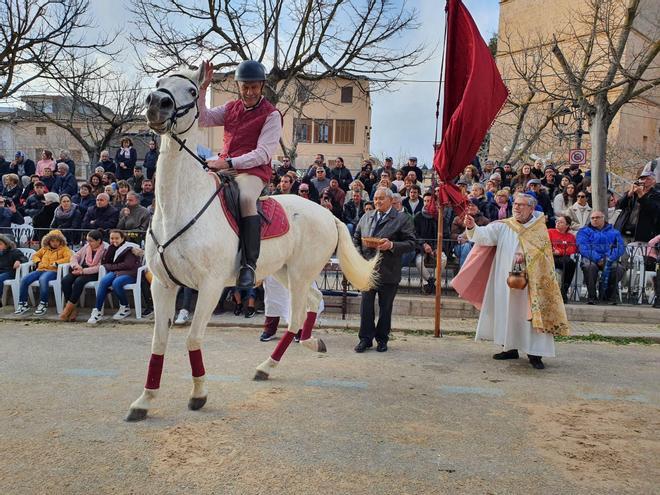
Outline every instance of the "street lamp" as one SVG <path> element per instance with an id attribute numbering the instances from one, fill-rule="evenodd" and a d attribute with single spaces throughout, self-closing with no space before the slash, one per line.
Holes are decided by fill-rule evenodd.
<path id="1" fill-rule="evenodd" d="M 569 139 L 574 135 L 576 139 L 576 148 L 582 148 L 582 136 L 589 133 L 583 129 L 584 115 L 578 102 L 573 100 L 570 108 L 563 104 L 558 109 L 553 119 L 553 123 L 557 130 L 557 135 L 560 146 L 563 140 L 567 138 Z M 577 129 L 572 132 L 565 132 L 569 122 L 569 117 L 572 117 L 577 123 Z"/>

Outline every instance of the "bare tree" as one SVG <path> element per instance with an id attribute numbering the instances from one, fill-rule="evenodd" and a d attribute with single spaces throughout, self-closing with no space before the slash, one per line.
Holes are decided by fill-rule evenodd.
<path id="1" fill-rule="evenodd" d="M 138 34 L 132 38 L 135 43 L 146 48 L 151 56 L 143 60 L 143 69 L 149 74 L 164 74 L 181 65 L 197 65 L 202 57 L 212 60 L 220 71 L 230 71 L 243 60 L 252 59 L 260 61 L 271 68 L 267 79 L 266 96 L 272 103 L 296 106 L 284 101 L 286 95 L 295 94 L 299 85 L 331 78 L 360 79 L 370 78 L 371 90 L 383 89 L 407 70 L 425 62 L 425 45 L 406 42 L 405 36 L 418 27 L 416 10 L 407 8 L 406 3 L 393 0 L 338 0 L 327 2 L 315 0 L 265 0 L 257 2 L 201 1 L 180 2 L 172 0 L 132 0 L 132 11 Z"/>
<path id="2" fill-rule="evenodd" d="M 53 109 L 45 107 L 43 99 L 30 102 L 30 109 L 45 120 L 67 131 L 86 150 L 91 166 L 97 162 L 101 151 L 108 148 L 111 142 L 144 118 L 142 114 L 144 106 L 145 96 L 139 80 L 129 80 L 124 74 L 105 65 L 99 65 L 84 59 L 77 61 L 70 60 L 64 65 L 65 77 L 57 78 L 50 82 L 52 90 L 58 94 L 58 103 Z"/>
<path id="3" fill-rule="evenodd" d="M 565 29 L 554 37 L 551 49 L 557 63 L 549 65 L 555 70 L 553 75 L 559 82 L 557 86 L 560 94 L 568 92 L 584 113 L 588 121 L 591 144 L 592 195 L 594 209 L 607 213 L 607 154 L 609 129 L 615 117 L 624 105 L 634 101 L 643 95 L 657 101 L 660 82 L 660 71 L 657 63 L 660 50 L 660 24 L 658 20 L 658 10 L 648 0 L 587 0 L 585 10 L 576 11 Z M 639 16 L 643 8 L 652 19 L 645 19 Z M 557 93 L 546 87 L 548 94 L 552 96 Z"/>
<path id="4" fill-rule="evenodd" d="M 74 53 L 78 55 L 92 51 L 100 51 L 108 54 L 108 48 L 114 40 L 114 37 L 103 36 L 90 40 L 88 28 L 93 27 L 88 16 L 89 4 L 87 0 L 0 0 L 0 98 L 10 97 L 33 81 L 53 78 L 52 69 L 59 66 L 67 57 Z"/>

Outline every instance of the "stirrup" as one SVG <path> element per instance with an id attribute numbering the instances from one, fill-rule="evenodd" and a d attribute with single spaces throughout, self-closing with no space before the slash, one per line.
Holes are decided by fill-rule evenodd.
<path id="1" fill-rule="evenodd" d="M 254 268 L 247 263 L 240 268 L 236 283 L 236 288 L 240 290 L 252 289 L 255 287 L 256 279 L 256 273 Z"/>

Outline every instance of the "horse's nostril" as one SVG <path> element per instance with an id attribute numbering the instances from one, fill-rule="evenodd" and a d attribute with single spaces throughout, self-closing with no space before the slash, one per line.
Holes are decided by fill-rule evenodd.
<path id="1" fill-rule="evenodd" d="M 149 105 L 151 104 L 152 97 L 151 94 L 147 96 L 146 100 L 146 104 Z"/>
<path id="2" fill-rule="evenodd" d="M 173 102 L 170 97 L 165 97 L 161 99 L 160 104 L 161 108 L 166 108 L 164 109 L 170 108 L 173 106 Z"/>

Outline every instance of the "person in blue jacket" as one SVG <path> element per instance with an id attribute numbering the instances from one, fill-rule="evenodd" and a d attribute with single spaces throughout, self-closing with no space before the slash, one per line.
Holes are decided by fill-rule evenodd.
<path id="1" fill-rule="evenodd" d="M 600 281 L 598 285 L 598 292 L 601 300 L 608 301 L 612 304 L 616 304 L 617 300 L 616 289 L 624 274 L 624 269 L 619 260 L 625 252 L 625 244 L 621 233 L 606 222 L 604 214 L 600 211 L 595 210 L 591 213 L 590 222 L 579 230 L 576 237 L 578 248 L 582 258 L 581 266 L 588 294 L 588 304 L 594 305 L 597 300 L 597 288 L 598 276 L 600 272 Z"/>

